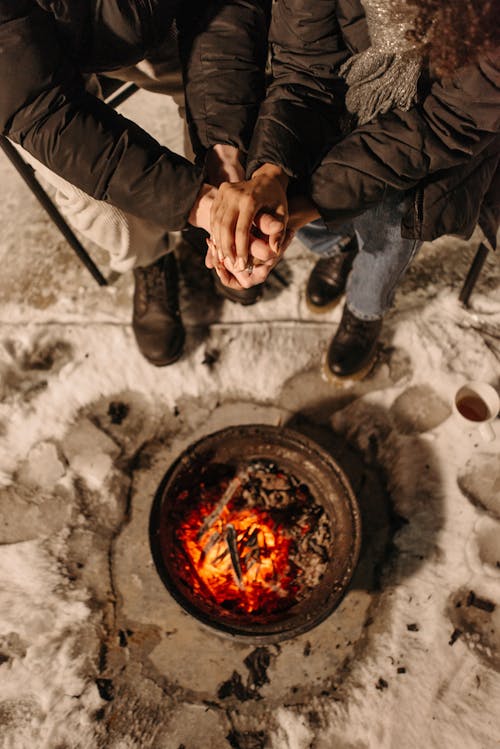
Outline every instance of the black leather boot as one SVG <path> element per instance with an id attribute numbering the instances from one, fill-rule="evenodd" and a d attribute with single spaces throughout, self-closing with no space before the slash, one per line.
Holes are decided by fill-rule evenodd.
<path id="1" fill-rule="evenodd" d="M 360 320 L 345 305 L 339 327 L 328 348 L 326 360 L 326 374 L 335 378 L 348 378 L 361 379 L 369 372 L 373 365 L 376 357 L 377 342 L 382 326 L 382 319 L 371 321 Z"/>
<path id="2" fill-rule="evenodd" d="M 176 259 L 174 253 L 170 252 L 150 266 L 134 269 L 135 287 L 133 301 L 133 314 L 132 325 L 138 348 L 146 359 L 155 366 L 165 366 L 176 361 L 181 355 L 185 338 L 185 332 L 180 315 L 178 295 L 178 273 Z"/>
<path id="3" fill-rule="evenodd" d="M 352 266 L 358 247 L 356 236 L 339 241 L 339 251 L 332 256 L 320 258 L 314 267 L 309 277 L 306 289 L 306 301 L 310 310 L 316 313 L 322 313 L 333 309 L 339 302 L 345 290 L 347 278 Z"/>
<path id="4" fill-rule="evenodd" d="M 246 306 L 256 303 L 262 296 L 264 284 L 258 284 L 249 288 L 240 290 L 236 290 L 226 286 L 222 282 L 214 270 L 212 274 L 215 289 L 218 294 L 233 302 Z"/>

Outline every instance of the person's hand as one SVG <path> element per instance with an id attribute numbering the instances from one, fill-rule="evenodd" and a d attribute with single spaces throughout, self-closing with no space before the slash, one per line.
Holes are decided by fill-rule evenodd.
<path id="1" fill-rule="evenodd" d="M 282 225 L 281 221 L 266 213 L 260 214 L 255 218 L 253 231 L 249 234 L 249 254 L 265 263 L 273 259 L 278 261 L 297 230 L 308 223 L 320 217 L 319 213 L 314 203 L 306 196 L 296 196 L 290 199 L 290 213 L 287 229 L 281 237 L 281 244 L 278 252 L 271 248 L 270 243 L 266 239 L 282 231 Z M 189 217 L 189 221 L 192 225 L 205 229 L 210 235 L 212 207 L 218 195 L 217 188 L 203 183 Z M 224 256 L 221 250 L 212 240 L 211 247 L 207 254 L 206 263 L 207 267 L 212 268 L 221 265 L 227 269 Z M 241 271 L 241 265 L 236 266 L 234 259 L 229 257 L 229 265 L 239 273 L 245 272 L 246 264 Z"/>
<path id="2" fill-rule="evenodd" d="M 270 216 L 265 214 L 256 218 L 257 230 L 261 236 L 251 235 L 249 247 L 250 254 L 248 263 L 243 271 L 237 270 L 233 259 L 220 257 L 211 238 L 207 240 L 207 249 L 205 264 L 209 269 L 214 269 L 223 283 L 231 288 L 239 290 L 263 283 L 267 278 L 269 274 L 278 263 L 293 238 L 294 233 L 288 230 L 282 243 L 281 251 L 278 255 L 270 249 L 267 236 L 274 227 L 276 221 Z"/>
<path id="3" fill-rule="evenodd" d="M 264 214 L 256 218 L 256 227 L 262 238 L 258 238 L 254 234 L 250 234 L 250 260 L 246 267 L 243 271 L 237 270 L 234 261 L 230 258 L 225 258 L 209 239 L 205 262 L 207 267 L 215 270 L 223 283 L 231 288 L 239 290 L 264 282 L 271 271 L 277 265 L 298 229 L 312 221 L 320 217 L 319 211 L 311 199 L 304 195 L 298 195 L 291 198 L 289 204 L 290 213 L 286 232 L 281 244 L 280 252 L 277 256 L 271 249 L 265 239 L 276 228 L 270 223 L 274 217 Z"/>
<path id="4" fill-rule="evenodd" d="M 227 257 L 223 263 L 217 260 L 212 260 L 215 254 L 212 240 L 207 239 L 208 248 L 205 263 L 207 267 L 213 269 L 217 274 L 222 283 L 230 288 L 238 290 L 247 289 L 254 285 L 260 284 L 264 282 L 272 269 L 278 263 L 278 258 L 275 257 L 267 261 L 262 261 L 255 258 L 250 265 L 249 263 L 244 271 L 236 271 L 230 259 Z"/>
<path id="5" fill-rule="evenodd" d="M 211 228 L 211 238 L 220 257 L 232 259 L 235 267 L 240 273 L 247 266 L 251 231 L 257 217 L 265 215 L 276 221 L 268 238 L 269 247 L 275 254 L 279 254 L 280 244 L 285 237 L 288 217 L 288 209 L 286 193 L 288 178 L 279 167 L 267 164 L 259 168 L 250 180 L 233 183 L 223 182 L 212 204 L 210 220 Z"/>
<path id="6" fill-rule="evenodd" d="M 244 169 L 240 160 L 240 151 L 236 147 L 225 144 L 217 144 L 207 151 L 205 166 L 205 173 L 208 181 L 202 185 L 188 218 L 189 223 L 193 226 L 204 229 L 210 234 L 211 226 L 210 222 L 211 208 L 217 193 L 216 189 L 222 181 L 239 181 L 244 179 Z"/>

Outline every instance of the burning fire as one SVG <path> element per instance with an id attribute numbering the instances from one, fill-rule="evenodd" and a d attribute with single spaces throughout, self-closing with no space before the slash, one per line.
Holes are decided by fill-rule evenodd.
<path id="1" fill-rule="evenodd" d="M 301 572 L 290 559 L 294 539 L 266 510 L 255 507 L 242 507 L 238 501 L 238 492 L 241 487 L 241 480 L 237 477 L 226 485 L 221 498 L 221 484 L 218 488 L 218 497 L 212 497 L 212 503 L 200 502 L 189 510 L 177 528 L 176 535 L 182 551 L 182 561 L 179 566 L 179 572 L 193 591 L 216 602 L 221 607 L 244 614 L 269 614 L 284 610 L 295 604 L 300 587 L 298 577 Z M 188 499 L 188 492 L 182 492 L 177 501 Z"/>

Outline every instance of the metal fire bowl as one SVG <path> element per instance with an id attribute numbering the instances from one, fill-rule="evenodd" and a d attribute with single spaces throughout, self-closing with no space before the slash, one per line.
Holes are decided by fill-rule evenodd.
<path id="1" fill-rule="evenodd" d="M 355 496 L 345 475 L 330 454 L 310 439 L 290 429 L 257 424 L 226 428 L 206 436 L 186 449 L 167 471 L 155 495 L 150 518 L 150 540 L 153 557 L 159 574 L 168 591 L 184 609 L 206 625 L 244 640 L 251 640 L 266 643 L 276 642 L 302 634 L 320 623 L 333 611 L 340 601 L 350 580 L 359 556 L 361 533 L 360 513 Z M 323 506 L 330 523 L 331 542 L 330 559 L 325 574 L 314 590 L 294 606 L 276 614 L 257 617 L 229 611 L 193 592 L 177 574 L 174 535 L 178 519 L 175 500 L 181 491 L 197 486 L 207 471 L 222 469 L 226 476 L 233 476 L 247 467 L 249 462 L 258 459 L 271 460 L 306 484 L 317 503 Z"/>

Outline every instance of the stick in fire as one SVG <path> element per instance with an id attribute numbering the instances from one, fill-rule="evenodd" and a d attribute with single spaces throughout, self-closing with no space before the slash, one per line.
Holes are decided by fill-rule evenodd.
<path id="1" fill-rule="evenodd" d="M 237 544 L 237 538 L 235 529 L 233 525 L 229 523 L 226 527 L 225 534 L 226 542 L 229 549 L 232 565 L 238 586 L 240 589 L 244 589 L 243 575 L 241 565 Z"/>
<path id="2" fill-rule="evenodd" d="M 229 503 L 236 492 L 241 486 L 243 482 L 242 480 L 243 476 L 237 475 L 230 482 L 224 493 L 212 512 L 205 519 L 198 532 L 197 538 L 198 542 L 212 526 L 222 512 L 225 506 Z"/>

